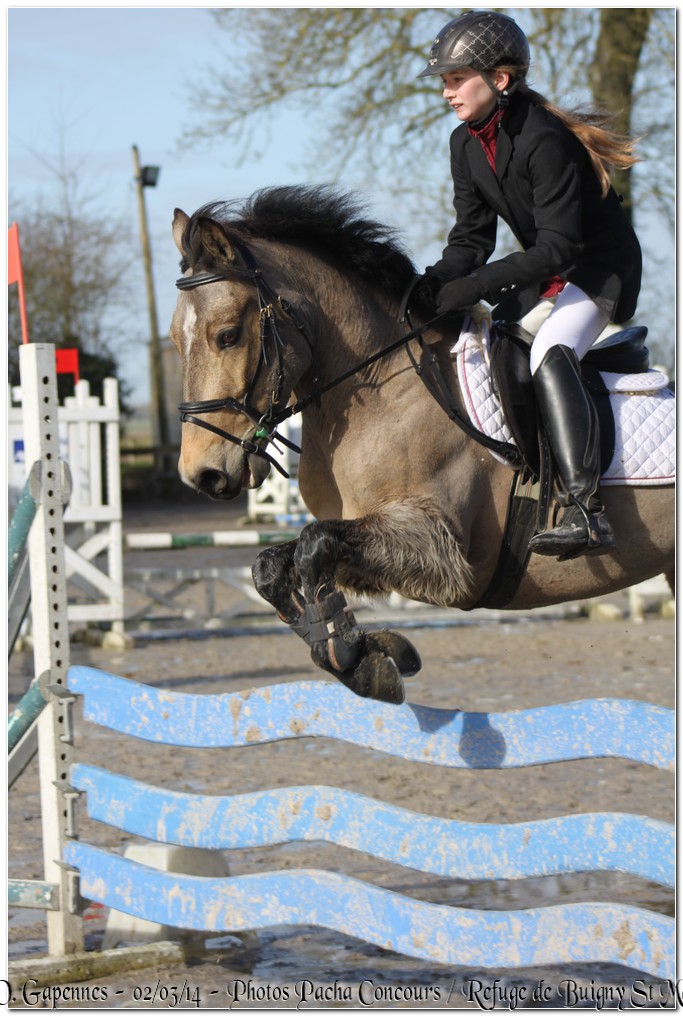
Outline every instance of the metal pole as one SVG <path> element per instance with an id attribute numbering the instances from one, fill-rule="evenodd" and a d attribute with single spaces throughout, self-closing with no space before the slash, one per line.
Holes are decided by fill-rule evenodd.
<path id="1" fill-rule="evenodd" d="M 158 447 L 168 445 L 168 427 L 164 397 L 163 364 L 152 270 L 152 262 L 139 151 L 135 144 L 132 148 L 135 179 L 137 189 L 141 239 L 148 303 L 150 335 L 149 357 L 150 369 L 150 396 L 153 442 Z M 163 466 L 165 462 L 165 456 L 162 452 L 161 461 Z"/>

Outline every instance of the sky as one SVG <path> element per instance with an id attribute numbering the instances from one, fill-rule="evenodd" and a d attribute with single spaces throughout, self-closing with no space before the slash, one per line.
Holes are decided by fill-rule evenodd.
<path id="1" fill-rule="evenodd" d="M 8 183 L 10 194 L 29 199 L 56 190 L 56 179 L 38 156 L 55 154 L 62 134 L 67 157 L 82 165 L 86 191 L 98 194 L 97 205 L 125 216 L 138 236 L 139 218 L 131 146 L 138 145 L 142 164 L 162 167 L 156 188 L 145 188 L 160 332 L 167 335 L 176 295 L 174 284 L 179 257 L 171 238 L 170 226 L 176 205 L 190 213 L 209 200 L 246 197 L 260 185 L 302 182 L 302 167 L 296 165 L 297 145 L 306 124 L 296 123 L 294 131 L 275 125 L 265 157 L 238 168 L 224 146 L 178 149 L 179 136 L 192 119 L 189 98 L 192 80 L 203 74 L 208 63 L 219 65 L 226 58 L 218 45 L 215 24 L 208 8 L 11 8 L 7 15 L 8 45 Z M 146 353 L 129 352 L 123 365 L 133 389 L 133 402 L 147 399 Z M 143 272 L 140 262 L 140 327 L 143 335 L 148 317 Z"/>
<path id="2" fill-rule="evenodd" d="M 179 147 L 181 134 L 194 118 L 190 102 L 194 82 L 206 80 L 206 68 L 240 60 L 240 41 L 218 31 L 208 7 L 39 7 L 15 6 L 6 11 L 8 101 L 8 137 L 7 182 L 11 196 L 30 200 L 56 192 L 56 178 L 41 161 L 41 155 L 54 159 L 62 136 L 67 157 L 82 166 L 85 191 L 96 193 L 98 206 L 124 216 L 137 238 L 139 225 L 131 146 L 139 146 L 142 164 L 162 167 L 157 187 L 145 189 L 160 332 L 167 335 L 175 301 L 178 254 L 171 238 L 170 223 L 176 205 L 190 213 L 208 201 L 246 197 L 259 187 L 274 184 L 329 182 L 318 177 L 315 164 L 309 158 L 312 126 L 301 113 L 284 112 L 275 118 L 268 136 L 260 140 L 261 154 L 240 167 L 225 142 Z M 122 369 L 133 390 L 131 402 L 145 402 L 148 396 L 146 336 L 148 317 L 143 268 L 140 260 L 134 312 L 140 335 L 139 348 L 130 341 L 122 358 Z M 375 191 L 361 191 L 376 219 L 399 227 L 419 267 L 439 257 L 441 245 L 421 249 L 408 224 L 391 220 L 401 212 L 391 206 L 379 180 Z M 430 169 L 448 175 L 447 135 L 445 131 L 443 159 Z M 359 190 L 358 181 L 341 176 L 337 182 L 348 189 Z"/>
<path id="3" fill-rule="evenodd" d="M 245 198 L 259 187 L 277 184 L 328 182 L 316 176 L 316 168 L 303 156 L 313 135 L 304 115 L 293 112 L 275 120 L 263 144 L 262 155 L 239 167 L 225 143 L 179 148 L 179 138 L 194 116 L 189 102 L 193 81 L 206 79 L 206 67 L 239 58 L 239 44 L 217 30 L 209 8 L 95 8 L 11 7 L 7 13 L 8 101 L 8 185 L 11 196 L 30 199 L 56 191 L 56 179 L 39 157 L 56 153 L 62 135 L 67 156 L 82 165 L 86 190 L 98 193 L 97 204 L 123 214 L 138 236 L 139 218 L 131 148 L 138 145 L 142 164 L 161 166 L 157 187 L 144 189 L 152 252 L 153 271 L 160 332 L 167 335 L 176 297 L 175 282 L 179 257 L 172 240 L 170 226 L 175 206 L 191 213 L 207 201 Z M 127 381 L 133 385 L 132 403 L 147 400 L 146 351 L 129 350 L 122 359 Z M 141 332 L 144 336 L 148 318 L 142 262 L 140 266 L 139 308 Z M 363 193 L 377 219 L 388 221 L 372 204 L 373 196 L 382 204 L 381 187 L 376 194 Z M 438 246 L 430 254 L 439 257 Z"/>

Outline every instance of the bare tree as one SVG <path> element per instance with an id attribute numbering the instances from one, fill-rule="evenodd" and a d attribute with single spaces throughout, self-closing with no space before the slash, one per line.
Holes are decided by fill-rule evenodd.
<path id="1" fill-rule="evenodd" d="M 603 108 L 613 111 L 615 129 L 625 135 L 630 134 L 632 128 L 635 82 L 641 55 L 652 17 L 651 9 L 631 9 L 627 11 L 611 8 L 603 8 L 600 13 L 600 32 L 594 58 L 589 70 L 594 97 Z M 626 213 L 632 217 L 633 207 L 631 187 L 631 172 L 617 169 L 611 175 L 616 191 L 622 195 Z"/>
<path id="2" fill-rule="evenodd" d="M 208 69 L 205 82 L 193 82 L 195 121 L 186 129 L 184 142 L 228 142 L 233 161 L 259 154 L 264 133 L 284 113 L 301 111 L 316 128 L 314 150 L 302 152 L 302 158 L 336 179 L 342 173 L 381 187 L 400 201 L 401 216 L 426 243 L 446 236 L 452 216 L 444 117 L 453 116 L 439 97 L 439 81 L 417 78 L 437 30 L 462 9 L 426 8 L 226 8 L 211 12 L 219 28 L 231 41 L 231 51 L 220 68 Z M 607 108 L 616 118 L 616 129 L 639 137 L 642 162 L 614 179 L 629 214 L 633 208 L 636 226 L 655 217 L 672 239 L 675 180 L 674 138 L 675 108 L 675 10 L 668 8 L 564 8 L 508 9 L 529 36 L 532 52 L 530 84 L 562 106 Z M 660 306 L 672 283 L 657 265 L 661 243 L 643 238 L 655 307 Z M 667 347 L 674 316 L 669 314 L 660 341 Z M 235 44 L 241 47 L 236 61 Z"/>
<path id="3" fill-rule="evenodd" d="M 105 325 L 105 312 L 116 305 L 126 306 L 122 280 L 129 262 L 123 263 L 120 256 L 119 236 L 108 222 L 69 216 L 60 211 L 48 210 L 39 206 L 13 208 L 11 215 L 21 226 L 22 257 L 32 337 L 35 341 L 62 342 L 77 335 L 87 348 L 97 353 L 111 341 L 116 330 L 112 323 Z"/>
<path id="4" fill-rule="evenodd" d="M 131 292 L 127 276 L 132 260 L 132 243 L 127 225 L 93 210 L 94 199 L 80 196 L 76 179 L 69 175 L 61 178 L 61 193 L 56 207 L 40 198 L 31 203 L 10 201 L 10 220 L 20 224 L 23 269 L 30 326 L 31 338 L 36 341 L 64 342 L 76 336 L 91 353 L 99 353 L 122 342 L 121 323 L 127 315 Z"/>
<path id="5" fill-rule="evenodd" d="M 58 346 L 78 348 L 83 355 L 82 362 L 94 383 L 100 383 L 102 369 L 116 375 L 118 360 L 130 338 L 130 321 L 134 278 L 130 270 L 136 256 L 131 229 L 123 217 L 111 217 L 98 210 L 98 195 L 85 192 L 82 182 L 86 175 L 81 167 L 71 166 L 61 150 L 54 164 L 38 153 L 33 153 L 53 174 L 58 184 L 57 197 L 49 200 L 39 196 L 31 201 L 9 200 L 9 221 L 19 223 L 22 261 L 30 336 L 34 342 L 51 342 Z M 14 286 L 9 291 L 9 377 L 16 381 L 20 333 L 18 299 Z M 122 384 L 122 394 L 126 394 L 127 386 Z"/>
<path id="6" fill-rule="evenodd" d="M 451 114 L 439 100 L 434 80 L 415 77 L 425 64 L 430 41 L 440 26 L 461 9 L 425 8 L 226 8 L 211 12 L 219 29 L 241 44 L 241 60 L 226 59 L 224 67 L 209 69 L 205 83 L 194 84 L 196 119 L 184 136 L 194 141 L 220 138 L 231 142 L 242 160 L 257 149 L 261 133 L 277 113 L 300 109 L 319 126 L 316 164 L 335 169 L 352 164 L 377 173 L 389 164 L 419 174 L 419 161 L 429 159 L 442 135 L 443 117 Z M 528 8 L 513 12 L 527 33 L 532 47 L 532 83 L 561 104 L 595 104 L 614 113 L 617 130 L 645 135 L 652 152 L 663 146 L 673 150 L 675 12 L 669 9 L 611 8 Z M 672 194 L 671 177 L 658 166 L 639 185 Z M 616 181 L 628 200 L 629 182 L 627 174 Z"/>

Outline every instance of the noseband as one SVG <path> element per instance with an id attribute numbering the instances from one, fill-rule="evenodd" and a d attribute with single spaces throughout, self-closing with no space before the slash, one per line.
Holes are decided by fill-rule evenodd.
<path id="1" fill-rule="evenodd" d="M 257 441 L 264 441 L 275 446 L 276 440 L 299 454 L 301 448 L 276 432 L 277 425 L 292 414 L 289 410 L 277 412 L 284 382 L 284 344 L 278 330 L 274 307 L 276 303 L 292 321 L 312 348 L 312 343 L 306 333 L 304 325 L 290 304 L 268 286 L 256 261 L 248 248 L 231 239 L 232 244 L 240 255 L 246 271 L 246 277 L 255 283 L 259 304 L 260 328 L 260 349 L 257 367 L 242 401 L 229 397 L 220 399 L 181 403 L 179 407 L 181 422 L 191 422 L 245 449 L 249 453 L 265 459 L 285 477 L 290 476 L 283 468 Z M 246 416 L 256 427 L 253 440 L 242 439 L 200 418 L 200 414 L 215 412 L 228 409 Z M 258 379 L 263 367 L 270 368 L 275 359 L 277 366 L 275 382 L 266 411 L 262 413 L 250 403 Z M 190 290 L 200 286 L 222 281 L 230 277 L 226 274 L 206 272 L 178 279 L 175 286 L 181 290 Z"/>

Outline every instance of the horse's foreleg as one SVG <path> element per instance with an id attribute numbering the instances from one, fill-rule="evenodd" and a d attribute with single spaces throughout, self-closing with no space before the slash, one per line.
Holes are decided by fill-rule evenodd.
<path id="1" fill-rule="evenodd" d="M 364 540 L 363 521 L 356 523 L 335 522 L 313 523 L 302 531 L 294 557 L 295 568 L 301 582 L 306 603 L 305 615 L 314 662 L 336 676 L 356 694 L 398 704 L 405 699 L 402 677 L 416 673 L 421 665 L 419 655 L 409 641 L 396 632 L 384 631 L 369 633 L 359 629 L 342 593 L 336 588 L 341 564 L 348 565 L 351 559 L 358 559 L 362 571 L 364 556 L 367 567 L 371 566 Z"/>
<path id="2" fill-rule="evenodd" d="M 258 593 L 275 608 L 281 620 L 292 627 L 297 633 L 304 637 L 299 628 L 305 609 L 305 602 L 299 588 L 300 584 L 294 563 L 294 554 L 297 541 L 293 540 L 288 542 L 270 547 L 259 553 L 252 568 L 252 575 L 255 587 Z"/>
<path id="3" fill-rule="evenodd" d="M 338 677 L 352 670 L 358 659 L 360 635 L 355 626 L 355 620 L 342 593 L 318 588 L 318 595 L 310 594 L 310 603 L 305 600 L 294 559 L 296 540 L 263 550 L 257 557 L 252 570 L 255 587 L 261 596 L 274 606 L 280 618 L 309 645 L 314 663 Z"/>
<path id="4" fill-rule="evenodd" d="M 365 632 L 358 628 L 340 587 L 375 596 L 388 595 L 393 589 L 408 597 L 442 605 L 466 602 L 471 595 L 472 576 L 459 539 L 443 515 L 428 504 L 403 502 L 389 505 L 380 512 L 352 521 L 332 520 L 312 523 L 303 530 L 298 540 L 260 553 L 253 571 L 256 588 L 277 610 L 281 618 L 308 643 L 314 663 L 334 675 L 357 694 L 399 704 L 404 700 L 403 677 L 417 672 L 421 665 L 418 653 L 406 638 L 394 631 Z"/>
<path id="5" fill-rule="evenodd" d="M 252 570 L 255 587 L 261 596 L 274 606 L 281 620 L 290 626 L 310 646 L 315 663 L 334 673 L 346 670 L 356 662 L 358 635 L 354 633 L 355 621 L 343 595 L 337 591 L 305 599 L 294 558 L 297 540 L 263 550 L 257 557 Z M 329 650 L 325 653 L 318 647 L 329 642 Z"/>

